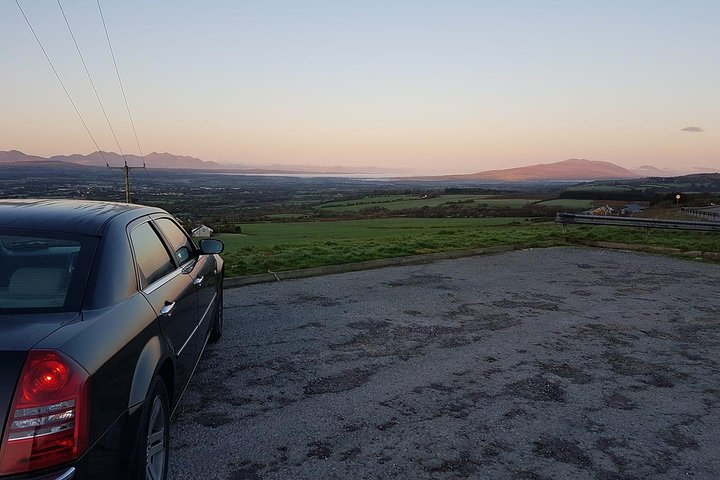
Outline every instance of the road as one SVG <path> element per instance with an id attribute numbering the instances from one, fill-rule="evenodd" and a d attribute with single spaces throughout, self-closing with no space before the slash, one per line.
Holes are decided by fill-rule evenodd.
<path id="1" fill-rule="evenodd" d="M 443 261 L 427 265 L 393 268 L 258 285 L 225 291 L 226 332 L 219 344 L 208 348 L 184 397 L 172 429 L 171 479 L 390 479 L 459 478 L 541 479 L 720 478 L 720 322 L 720 269 L 715 265 L 630 252 L 575 248 L 551 248 Z"/>

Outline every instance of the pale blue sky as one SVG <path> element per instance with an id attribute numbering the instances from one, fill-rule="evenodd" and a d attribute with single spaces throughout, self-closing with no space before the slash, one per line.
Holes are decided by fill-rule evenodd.
<path id="1" fill-rule="evenodd" d="M 720 2 L 707 0 L 667 1 L 402 1 L 264 1 L 168 2 L 106 1 L 102 4 L 143 149 L 185 154 L 222 162 L 366 165 L 416 169 L 428 172 L 468 172 L 577 158 L 611 161 L 627 167 L 649 164 L 667 168 L 720 167 Z M 40 155 L 93 151 L 92 144 L 53 75 L 13 0 L 0 1 L 0 88 L 3 114 L 0 118 L 0 150 L 17 149 Z M 20 1 L 103 150 L 116 150 L 54 0 Z M 62 2 L 94 79 L 127 152 L 136 152 L 104 36 L 95 0 L 66 0 Z M 682 132 L 688 126 L 703 127 L 705 133 Z"/>

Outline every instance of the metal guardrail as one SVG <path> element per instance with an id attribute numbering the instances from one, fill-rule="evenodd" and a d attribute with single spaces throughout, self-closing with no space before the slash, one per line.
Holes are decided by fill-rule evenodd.
<path id="1" fill-rule="evenodd" d="M 557 213 L 555 221 L 562 224 L 564 229 L 569 224 L 621 226 L 643 228 L 671 229 L 678 230 L 707 231 L 720 231 L 720 222 L 703 222 L 640 218 L 612 216 L 590 215 L 563 213 Z"/>
<path id="2" fill-rule="evenodd" d="M 691 215 L 701 218 L 705 218 L 712 221 L 720 221 L 720 215 L 719 211 L 720 207 L 714 206 L 712 207 L 682 207 L 682 211 Z"/>

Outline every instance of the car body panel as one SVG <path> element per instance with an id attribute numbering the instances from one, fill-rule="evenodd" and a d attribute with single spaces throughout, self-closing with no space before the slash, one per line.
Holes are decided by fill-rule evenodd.
<path id="1" fill-rule="evenodd" d="M 154 310 L 161 332 L 165 337 L 176 359 L 175 364 L 176 381 L 183 386 L 189 379 L 196 360 L 199 354 L 195 335 L 198 315 L 197 293 L 192 277 L 177 270 L 165 280 L 157 282 L 157 287 L 142 292 Z M 162 308 L 172 306 L 172 310 L 167 314 L 161 314 Z"/>
<path id="2" fill-rule="evenodd" d="M 199 258 L 194 270 L 197 272 L 194 275 L 197 283 L 198 299 L 199 305 L 204 305 L 209 306 L 213 304 L 218 281 L 218 272 L 214 256 L 210 255 L 206 255 Z M 199 312 L 201 323 L 203 320 L 204 310 Z M 210 317 L 212 315 L 205 315 Z"/>
<path id="3" fill-rule="evenodd" d="M 45 338 L 63 326 L 79 318 L 79 314 L 75 312 L 67 313 L 56 313 L 51 316 L 44 314 L 20 314 L 0 315 L 0 328 L 2 333 L 0 336 L 0 351 L 22 351 L 26 352 Z"/>
<path id="4" fill-rule="evenodd" d="M 143 295 L 138 293 L 126 301 L 107 308 L 83 313 L 83 321 L 67 325 L 37 344 L 35 348 L 61 350 L 81 365 L 90 375 L 89 401 L 92 409 L 96 412 L 90 419 L 90 443 L 94 443 L 129 406 L 130 391 L 136 364 L 144 347 L 150 339 L 161 335 L 159 329 L 154 321 L 156 317 Z M 98 347 L 97 339 L 103 339 L 102 349 Z"/>
<path id="5" fill-rule="evenodd" d="M 199 257 L 194 269 L 194 275 L 196 279 L 196 287 L 198 294 L 198 316 L 196 328 L 197 332 L 196 337 L 197 347 L 201 352 L 204 348 L 212 326 L 212 321 L 216 307 L 217 297 L 216 291 L 217 287 L 218 279 L 217 261 L 215 255 L 205 255 Z"/>
<path id="6" fill-rule="evenodd" d="M 150 383 L 155 375 L 163 357 L 163 348 L 158 336 L 153 336 L 146 344 L 143 348 L 140 354 L 134 371 L 130 390 L 128 406 L 130 408 L 135 407 L 144 401 L 147 395 Z"/>
<path id="7" fill-rule="evenodd" d="M 27 353 L 22 351 L 4 351 L 0 353 L 0 416 L 2 419 L 2 424 L 0 427 L 0 439 L 4 433 L 7 421 L 7 417 L 15 390 L 16 386 L 16 381 L 22 369 Z"/>
<path id="8" fill-rule="evenodd" d="M 123 222 L 107 226 L 105 234 L 100 240 L 87 283 L 94 288 L 93 295 L 86 295 L 82 309 L 93 310 L 120 302 L 136 293 L 138 289 L 136 272 L 133 266 L 133 256 L 126 233 L 126 226 Z"/>
<path id="9" fill-rule="evenodd" d="M 8 480 L 74 480 L 78 478 L 76 475 L 79 470 L 75 467 L 65 467 L 58 470 L 59 469 L 54 469 L 45 473 L 32 474 L 31 476 L 25 475 L 19 476 L 3 477 L 3 480 L 7 479 Z"/>
<path id="10" fill-rule="evenodd" d="M 108 202 L 100 202 L 80 200 L 40 199 L 11 199 L 2 201 L 2 208 L 3 228 L 22 228 L 37 229 L 41 225 L 43 230 L 100 236 L 106 223 L 116 217 L 130 212 L 136 216 L 135 212 L 163 212 L 159 209 L 145 206 Z"/>

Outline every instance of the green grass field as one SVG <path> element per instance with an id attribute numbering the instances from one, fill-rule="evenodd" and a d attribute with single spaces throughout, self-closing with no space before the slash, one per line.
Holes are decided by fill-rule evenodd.
<path id="1" fill-rule="evenodd" d="M 537 202 L 537 199 L 528 199 L 506 198 L 486 198 L 486 199 L 475 200 L 475 204 L 486 205 L 491 208 L 521 208 L 526 206 Z"/>
<path id="2" fill-rule="evenodd" d="M 574 186 L 567 188 L 567 192 L 623 192 L 628 191 L 636 187 L 629 185 L 605 185 L 581 184 L 583 185 Z"/>
<path id="3" fill-rule="evenodd" d="M 553 200 L 548 200 L 542 201 L 537 203 L 537 205 L 547 207 L 551 207 L 563 209 L 589 209 L 593 206 L 593 202 L 590 200 L 562 199 L 555 199 Z"/>
<path id="4" fill-rule="evenodd" d="M 390 210 L 401 210 L 416 209 L 426 207 L 435 207 L 447 204 L 464 202 L 480 204 L 485 204 L 491 207 L 510 208 L 518 208 L 538 200 L 528 199 L 511 199 L 497 198 L 491 195 L 441 195 L 425 198 L 402 195 L 394 196 L 375 196 L 354 200 L 331 202 L 321 204 L 317 208 L 340 212 L 358 212 L 364 209 L 378 207 Z"/>
<path id="5" fill-rule="evenodd" d="M 701 232 L 657 231 L 620 227 L 570 226 L 565 236 L 560 226 L 551 221 L 533 221 L 515 218 L 459 219 L 436 219 L 401 218 L 387 219 L 323 222 L 268 223 L 241 224 L 243 234 L 225 234 L 218 237 L 225 242 L 226 275 L 233 276 L 288 270 L 418 254 L 506 245 L 520 245 L 526 247 L 542 247 L 586 241 L 604 241 L 661 246 L 700 251 L 720 252 L 720 238 L 717 234 Z"/>
<path id="6" fill-rule="evenodd" d="M 396 238 L 413 237 L 429 234 L 476 230 L 483 227 L 504 226 L 511 224 L 521 224 L 526 221 L 521 218 L 480 218 L 460 219 L 391 218 L 385 219 L 351 220 L 316 222 L 256 223 L 241 225 L 243 234 L 224 234 L 217 237 L 224 241 L 228 250 L 247 247 L 273 247 L 281 245 L 301 244 L 318 241 L 342 241 L 384 239 L 390 237 Z"/>
<path id="7" fill-rule="evenodd" d="M 359 207 L 366 208 L 363 206 L 372 206 L 377 204 L 381 204 L 401 201 L 416 200 L 420 198 L 416 196 L 400 195 L 387 195 L 383 196 L 368 196 L 358 199 L 328 202 L 318 206 L 318 208 L 327 208 L 331 209 L 357 206 Z"/>
<path id="8" fill-rule="evenodd" d="M 591 200 L 557 199 L 548 200 L 519 198 L 507 198 L 491 195 L 442 195 L 426 198 L 403 195 L 393 196 L 373 196 L 354 200 L 330 202 L 319 205 L 315 208 L 338 212 L 359 212 L 364 209 L 377 207 L 392 211 L 415 209 L 426 207 L 434 207 L 456 203 L 471 203 L 477 205 L 483 205 L 489 208 L 522 208 L 530 204 L 553 208 L 578 209 L 586 209 L 592 206 Z"/>
<path id="9" fill-rule="evenodd" d="M 278 214 L 272 214 L 266 215 L 267 218 L 280 220 L 281 219 L 297 219 L 304 218 L 308 217 L 308 214 L 299 214 L 285 213 L 282 213 Z"/>

